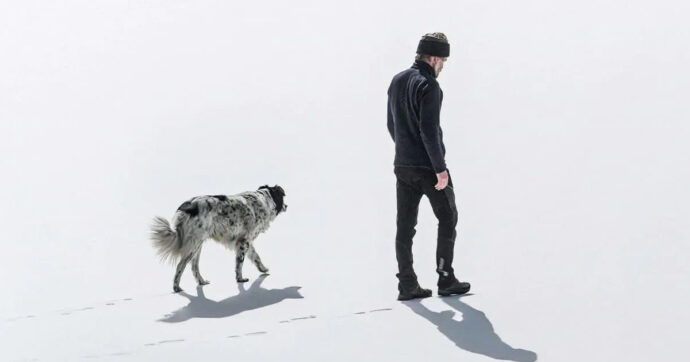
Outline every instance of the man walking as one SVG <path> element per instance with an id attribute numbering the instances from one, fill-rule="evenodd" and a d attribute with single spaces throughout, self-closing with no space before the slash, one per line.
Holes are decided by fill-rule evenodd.
<path id="1" fill-rule="evenodd" d="M 399 293 L 398 300 L 431 297 L 431 290 L 420 288 L 413 267 L 412 240 L 416 232 L 418 208 L 422 196 L 426 195 L 439 222 L 436 256 L 439 295 L 465 294 L 470 290 L 470 284 L 456 280 L 452 266 L 458 214 L 456 207 L 452 180 L 445 164 L 445 151 L 440 124 L 440 111 L 443 94 L 436 79 L 443 68 L 444 63 L 449 55 L 449 43 L 444 33 L 431 33 L 423 36 L 418 44 L 416 60 L 412 67 L 395 75 L 388 90 L 388 128 L 395 145 L 394 173 L 397 179 L 397 217 L 396 254 L 398 265 Z"/>

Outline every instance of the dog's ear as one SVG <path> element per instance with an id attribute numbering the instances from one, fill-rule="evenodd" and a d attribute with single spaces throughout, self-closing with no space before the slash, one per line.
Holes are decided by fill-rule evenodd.
<path id="1" fill-rule="evenodd" d="M 264 186 L 260 186 L 258 189 L 260 190 L 266 188 L 264 189 L 269 189 L 271 188 L 267 185 L 262 185 Z"/>
<path id="2" fill-rule="evenodd" d="M 285 196 L 286 196 L 285 192 L 281 186 L 275 185 L 274 188 L 280 195 Z"/>

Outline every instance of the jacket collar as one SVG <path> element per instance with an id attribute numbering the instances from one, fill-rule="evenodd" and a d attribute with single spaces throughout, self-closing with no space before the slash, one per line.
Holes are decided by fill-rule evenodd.
<path id="1" fill-rule="evenodd" d="M 432 66 L 430 65 L 426 62 L 422 60 L 415 60 L 415 62 L 412 66 L 412 68 L 417 69 L 419 69 L 421 73 L 426 73 L 431 76 L 431 77 L 436 78 L 435 72 Z"/>

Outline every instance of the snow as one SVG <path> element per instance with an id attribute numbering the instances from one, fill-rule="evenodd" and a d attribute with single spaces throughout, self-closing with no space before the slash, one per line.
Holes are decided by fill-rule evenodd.
<path id="1" fill-rule="evenodd" d="M 382 2 L 276 1 L 261 2 L 183 1 L 75 2 L 27 1 L 3 4 L 0 13 L 0 190 L 3 251 L 0 255 L 0 326 L 3 361 L 155 360 L 408 361 L 428 360 L 599 361 L 680 361 L 688 333 L 690 192 L 689 74 L 690 36 L 685 21 L 690 5 L 679 1 L 585 1 L 569 4 L 545 1 Z M 386 89 L 392 75 L 410 65 L 419 36 L 437 30 L 448 34 L 452 53 L 439 79 L 444 92 L 442 124 L 460 215 L 454 267 L 461 279 L 472 283 L 472 295 L 397 303 L 393 241 L 395 230 L 395 181 L 392 171 L 393 146 L 385 126 Z M 181 202 L 195 195 L 237 193 L 279 183 L 286 190 L 288 209 L 255 244 L 271 274 L 264 278 L 247 262 L 244 287 L 234 281 L 234 255 L 209 241 L 201 256 L 201 272 L 212 284 L 198 290 L 189 269 L 182 279 L 183 294 L 172 294 L 173 266 L 159 263 L 148 239 L 148 225 L 155 214 L 169 218 Z M 414 249 L 416 270 L 423 286 L 435 289 L 434 255 L 436 222 L 427 201 L 422 201 Z"/>

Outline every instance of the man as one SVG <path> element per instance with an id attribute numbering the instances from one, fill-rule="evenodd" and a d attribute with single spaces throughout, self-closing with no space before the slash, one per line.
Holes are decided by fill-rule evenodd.
<path id="1" fill-rule="evenodd" d="M 420 288 L 413 267 L 412 244 L 417 222 L 418 208 L 422 196 L 426 195 L 439 222 L 436 256 L 439 295 L 465 294 L 470 290 L 470 284 L 456 280 L 452 266 L 458 214 L 456 207 L 452 180 L 446 167 L 445 152 L 439 120 L 443 94 L 436 79 L 443 68 L 444 63 L 449 55 L 449 43 L 444 33 L 431 33 L 423 36 L 418 45 L 416 59 L 412 67 L 396 75 L 393 79 L 388 91 L 388 128 L 395 145 L 394 173 L 397 179 L 397 217 L 396 254 L 398 265 L 399 293 L 398 300 L 407 300 L 432 296 L 431 290 Z"/>

